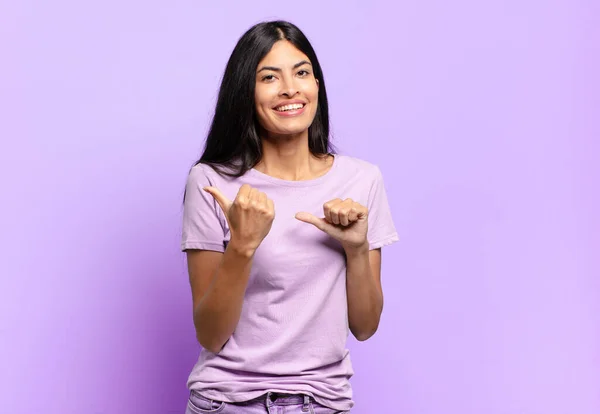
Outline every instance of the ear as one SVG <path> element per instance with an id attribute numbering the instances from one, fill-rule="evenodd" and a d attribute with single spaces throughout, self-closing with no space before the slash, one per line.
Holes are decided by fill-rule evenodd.
<path id="1" fill-rule="evenodd" d="M 319 79 L 315 78 L 315 79 L 317 86 L 318 88 L 319 86 Z"/>

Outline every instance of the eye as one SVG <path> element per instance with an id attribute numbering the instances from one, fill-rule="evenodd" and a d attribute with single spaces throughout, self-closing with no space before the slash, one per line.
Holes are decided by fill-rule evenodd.
<path id="1" fill-rule="evenodd" d="M 309 72 L 307 70 L 303 69 L 299 71 L 298 74 L 299 75 L 302 77 L 310 75 L 309 74 Z"/>
<path id="2" fill-rule="evenodd" d="M 270 74 L 263 76 L 261 80 L 264 81 L 271 81 L 276 78 L 275 77 L 273 74 Z"/>

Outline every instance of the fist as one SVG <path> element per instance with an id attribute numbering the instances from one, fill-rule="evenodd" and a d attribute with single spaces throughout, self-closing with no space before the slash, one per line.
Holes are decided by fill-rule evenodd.
<path id="1" fill-rule="evenodd" d="M 349 198 L 344 200 L 337 198 L 326 202 L 323 206 L 324 214 L 324 218 L 318 218 L 311 214 L 304 212 L 300 212 L 296 214 L 296 218 L 301 221 L 311 224 L 329 235 L 340 242 L 346 250 L 360 248 L 368 245 L 367 239 L 368 225 L 368 212 L 367 208 Z"/>
<path id="2" fill-rule="evenodd" d="M 232 203 L 217 187 L 206 187 L 202 189 L 213 196 L 223 211 L 230 229 L 231 235 L 231 243 L 241 248 L 254 252 L 270 231 L 275 215 L 274 203 L 265 194 L 245 183 L 238 192 L 236 197 Z"/>

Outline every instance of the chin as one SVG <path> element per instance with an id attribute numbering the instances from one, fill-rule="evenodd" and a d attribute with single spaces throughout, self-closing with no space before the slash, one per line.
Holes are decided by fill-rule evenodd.
<path id="1" fill-rule="evenodd" d="M 305 127 L 291 128 L 274 128 L 270 131 L 269 132 L 273 134 L 280 135 L 296 135 L 301 134 L 307 131 L 309 127 L 310 126 L 303 126 Z"/>
<path id="2" fill-rule="evenodd" d="M 283 135 L 287 135 L 298 134 L 308 130 L 311 124 L 305 120 L 284 120 L 283 122 L 280 120 L 272 120 L 264 129 L 271 134 Z"/>

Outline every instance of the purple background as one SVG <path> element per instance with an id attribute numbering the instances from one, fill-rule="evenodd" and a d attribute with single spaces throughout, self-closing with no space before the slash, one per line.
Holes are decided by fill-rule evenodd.
<path id="1" fill-rule="evenodd" d="M 353 414 L 596 414 L 600 412 L 600 196 L 599 3 L 595 1 L 507 1 L 331 2 L 75 1 L 18 1 L 0 4 L 0 158 L 2 198 L 0 220 L 0 412 L 10 414 L 150 414 L 183 413 L 187 395 L 184 383 L 197 357 L 184 255 L 179 252 L 181 203 L 187 170 L 200 153 L 224 65 L 237 39 L 251 25 L 264 19 L 285 18 L 297 23 L 311 39 L 322 62 L 329 91 L 335 144 L 345 153 L 377 163 L 383 171 L 401 241 L 384 251 L 385 310 L 378 334 L 367 342 L 349 341 L 356 373 L 353 380 L 357 404 Z"/>

